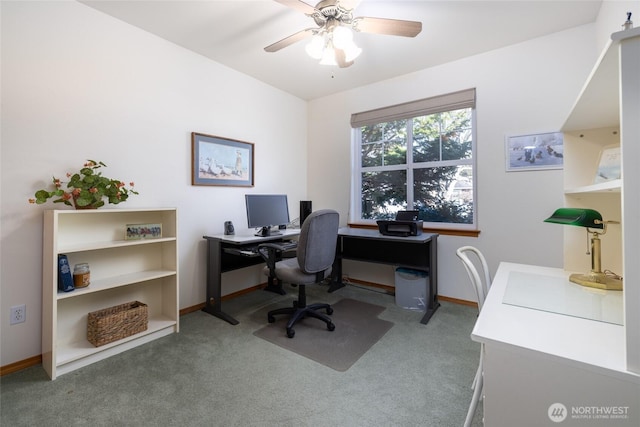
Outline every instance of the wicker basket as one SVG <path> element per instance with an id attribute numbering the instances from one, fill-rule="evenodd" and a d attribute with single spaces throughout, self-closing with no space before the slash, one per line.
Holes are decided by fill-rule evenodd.
<path id="1" fill-rule="evenodd" d="M 98 347 L 146 330 L 148 325 L 148 308 L 146 304 L 136 301 L 131 302 L 108 308 L 89 313 L 88 315 L 87 338 L 94 346 Z"/>

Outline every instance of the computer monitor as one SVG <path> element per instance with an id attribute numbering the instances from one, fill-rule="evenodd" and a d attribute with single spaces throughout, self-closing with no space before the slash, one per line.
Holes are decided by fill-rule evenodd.
<path id="1" fill-rule="evenodd" d="M 253 228 L 260 229 L 255 235 L 264 237 L 273 234 L 280 234 L 277 232 L 271 232 L 271 226 L 285 225 L 289 223 L 289 213 L 288 208 L 287 195 L 281 194 L 245 194 L 248 227 Z"/>

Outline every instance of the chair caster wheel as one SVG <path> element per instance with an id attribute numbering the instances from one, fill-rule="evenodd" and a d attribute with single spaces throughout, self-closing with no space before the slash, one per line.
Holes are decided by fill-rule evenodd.
<path id="1" fill-rule="evenodd" d="M 329 307 L 326 310 L 327 315 L 332 315 L 334 311 L 333 308 Z"/>
<path id="2" fill-rule="evenodd" d="M 268 315 L 268 323 L 274 323 L 275 321 L 275 317 L 270 315 Z"/>
<path id="3" fill-rule="evenodd" d="M 295 334 L 295 331 L 293 329 L 289 328 L 288 328 L 286 332 L 288 338 L 293 338 Z"/>
<path id="4" fill-rule="evenodd" d="M 327 329 L 330 331 L 334 331 L 335 329 L 335 324 L 331 323 L 328 323 L 327 325 Z"/>

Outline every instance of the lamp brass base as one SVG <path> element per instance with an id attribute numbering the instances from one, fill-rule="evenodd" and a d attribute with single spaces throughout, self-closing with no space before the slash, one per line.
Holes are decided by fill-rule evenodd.
<path id="1" fill-rule="evenodd" d="M 622 283 L 622 279 L 609 276 L 603 273 L 592 273 L 586 274 L 571 274 L 569 280 L 574 283 L 584 286 L 606 290 L 614 290 L 621 291 L 623 288 Z"/>

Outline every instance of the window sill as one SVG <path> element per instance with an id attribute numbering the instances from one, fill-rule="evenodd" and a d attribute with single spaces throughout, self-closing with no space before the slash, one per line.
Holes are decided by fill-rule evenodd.
<path id="1" fill-rule="evenodd" d="M 447 235 L 469 237 L 478 237 L 480 233 L 480 230 L 460 230 L 456 229 L 436 228 L 431 228 L 423 227 L 423 232 L 430 233 L 436 233 L 440 235 Z M 348 227 L 353 228 L 377 229 L 376 225 L 356 223 L 347 223 Z"/>

